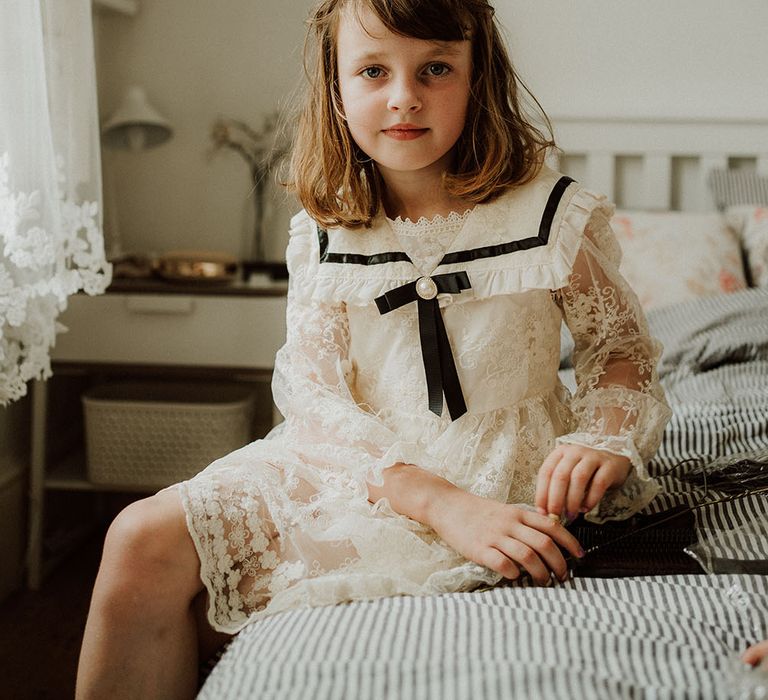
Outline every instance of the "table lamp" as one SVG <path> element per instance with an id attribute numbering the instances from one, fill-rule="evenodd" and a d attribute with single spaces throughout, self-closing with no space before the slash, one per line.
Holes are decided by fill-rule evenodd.
<path id="1" fill-rule="evenodd" d="M 149 103 L 144 87 L 134 85 L 127 88 L 122 100 L 117 108 L 102 125 L 101 133 L 103 142 L 106 147 L 113 150 L 126 150 L 137 152 L 155 147 L 170 139 L 172 132 L 171 124 Z M 118 257 L 122 254 L 119 232 L 114 182 L 114 178 L 111 167 L 106 169 L 108 207 L 111 213 L 110 242 L 107 253 L 108 259 Z"/>
<path id="2" fill-rule="evenodd" d="M 117 108 L 102 126 L 102 135 L 105 143 L 109 148 L 137 151 L 154 147 L 167 141 L 172 136 L 172 129 L 169 122 L 149 103 L 144 89 L 139 86 L 130 86 L 126 91 L 120 104 Z"/>

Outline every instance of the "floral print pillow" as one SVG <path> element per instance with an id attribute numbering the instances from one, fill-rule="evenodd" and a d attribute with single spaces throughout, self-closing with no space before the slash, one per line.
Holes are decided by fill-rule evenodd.
<path id="1" fill-rule="evenodd" d="M 621 272 L 635 291 L 645 310 L 704 296 L 732 292 L 746 288 L 747 284 L 743 269 L 738 234 L 728 226 L 724 217 L 720 213 L 656 212 L 618 210 L 610 222 L 622 249 Z"/>
<path id="2" fill-rule="evenodd" d="M 768 288 L 768 207 L 759 207 L 748 205 L 727 208 L 726 218 L 729 225 L 741 235 L 741 240 L 745 251 L 752 285 L 758 287 Z"/>

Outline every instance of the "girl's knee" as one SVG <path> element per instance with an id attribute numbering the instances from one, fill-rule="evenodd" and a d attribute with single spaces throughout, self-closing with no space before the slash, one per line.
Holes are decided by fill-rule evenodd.
<path id="1" fill-rule="evenodd" d="M 199 577 L 199 560 L 186 524 L 186 517 L 177 490 L 169 490 L 131 503 L 118 514 L 111 524 L 106 535 L 102 560 L 102 569 L 109 572 L 110 577 L 137 586 L 147 585 L 151 587 L 161 584 L 163 579 L 172 579 L 183 591 L 186 587 L 191 596 L 195 594 L 203 587 Z"/>

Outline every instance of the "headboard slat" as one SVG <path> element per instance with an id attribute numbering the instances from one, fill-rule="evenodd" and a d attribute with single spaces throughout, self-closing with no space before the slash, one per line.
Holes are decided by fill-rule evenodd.
<path id="1" fill-rule="evenodd" d="M 674 208 L 703 211 L 715 208 L 706 182 L 711 169 L 729 167 L 755 169 L 761 174 L 768 175 L 768 119 L 736 119 L 595 117 L 551 116 L 557 144 L 563 150 L 563 157 L 548 160 L 566 174 L 574 177 L 588 188 L 602 192 L 619 205 L 660 210 Z"/>
<path id="2" fill-rule="evenodd" d="M 615 165 L 613 153 L 594 152 L 587 155 L 587 161 L 586 176 L 589 187 L 603 193 L 613 193 L 615 190 Z"/>
<path id="3" fill-rule="evenodd" d="M 643 203 L 645 209 L 669 209 L 671 205 L 672 191 L 672 163 L 670 154 L 662 154 L 655 153 L 647 155 L 644 159 L 644 184 Z"/>

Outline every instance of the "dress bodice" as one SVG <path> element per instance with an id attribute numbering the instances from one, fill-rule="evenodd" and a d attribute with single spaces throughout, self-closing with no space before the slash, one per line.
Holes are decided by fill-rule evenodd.
<path id="1" fill-rule="evenodd" d="M 535 179 L 467 212 L 430 221 L 392 222 L 379 212 L 369 229 L 322 228 L 304 212 L 293 218 L 287 258 L 290 275 L 287 343 L 277 356 L 274 386 L 276 404 L 298 432 L 315 416 L 326 433 L 336 421 L 344 439 L 369 446 L 375 454 L 360 467 L 369 483 L 380 483 L 381 471 L 397 462 L 419 465 L 478 495 L 529 500 L 536 471 L 555 442 L 579 444 L 629 457 L 636 471 L 614 498 L 604 498 L 593 516 L 603 518 L 641 508 L 658 491 L 643 466 L 657 446 L 669 415 L 654 369 L 661 349 L 650 335 L 636 298 L 619 273 L 620 250 L 609 224 L 614 207 L 603 197 L 546 168 Z M 561 323 L 565 321 L 574 337 L 577 391 L 571 396 L 557 377 Z M 466 410 L 434 409 L 432 376 L 438 354 L 443 393 L 458 384 Z M 464 274 L 470 285 L 411 300 L 410 287 L 427 275 L 432 281 Z M 421 302 L 436 298 L 447 342 L 431 348 Z M 383 305 L 380 298 L 392 294 L 403 303 Z M 453 363 L 458 382 L 443 376 Z"/>

